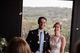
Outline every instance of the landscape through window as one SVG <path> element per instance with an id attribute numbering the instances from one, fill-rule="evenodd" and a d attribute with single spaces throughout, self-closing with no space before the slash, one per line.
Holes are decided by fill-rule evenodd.
<path id="1" fill-rule="evenodd" d="M 42 1 L 43 0 L 38 1 L 34 0 L 32 3 L 31 0 L 30 1 L 28 0 L 24 1 L 26 0 L 23 0 L 23 9 L 22 24 L 22 36 L 25 40 L 27 37 L 27 35 L 29 31 L 30 30 L 38 28 L 38 24 L 37 21 L 40 16 L 42 16 L 46 17 L 48 21 L 47 20 L 46 32 L 47 30 L 50 34 L 51 37 L 53 33 L 54 35 L 53 30 L 53 26 L 55 22 L 60 21 L 62 24 L 62 33 L 66 38 L 67 42 L 65 50 L 65 53 L 68 53 L 69 51 L 70 36 L 70 29 L 71 25 L 72 13 L 73 1 L 54 1 L 50 0 L 52 1 L 46 1 L 48 0 L 44 1 L 46 0 Z"/>

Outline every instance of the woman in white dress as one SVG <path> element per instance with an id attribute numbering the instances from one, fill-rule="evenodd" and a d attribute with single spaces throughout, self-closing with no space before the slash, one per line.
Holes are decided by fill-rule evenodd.
<path id="1" fill-rule="evenodd" d="M 60 22 L 56 22 L 53 27 L 54 29 L 54 36 L 50 38 L 50 46 L 51 48 L 50 53 L 64 53 L 64 50 L 66 45 L 66 41 L 65 37 L 61 34 L 61 23 Z"/>

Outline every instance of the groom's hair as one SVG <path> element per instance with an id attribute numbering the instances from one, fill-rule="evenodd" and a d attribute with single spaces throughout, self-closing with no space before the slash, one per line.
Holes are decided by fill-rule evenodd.
<path id="1" fill-rule="evenodd" d="M 44 17 L 39 17 L 38 21 L 38 25 L 40 23 L 41 19 L 43 19 L 47 21 L 48 20 Z"/>

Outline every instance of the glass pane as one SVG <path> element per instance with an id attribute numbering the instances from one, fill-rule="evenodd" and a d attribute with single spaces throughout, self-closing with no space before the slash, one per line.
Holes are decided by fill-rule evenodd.
<path id="1" fill-rule="evenodd" d="M 64 0 L 63 1 L 59 1 L 47 0 L 37 0 L 39 1 L 33 0 L 35 1 L 29 0 L 23 0 L 23 10 L 22 25 L 22 36 L 25 40 L 26 39 L 29 31 L 30 30 L 38 28 L 38 22 L 37 21 L 40 16 L 43 16 L 47 18 L 47 21 L 46 32 L 47 30 L 52 38 L 53 33 L 54 35 L 53 29 L 54 31 L 53 26 L 56 21 L 57 23 L 57 21 L 62 23 L 62 30 L 61 28 L 62 33 L 65 37 L 67 42 L 65 50 L 65 53 L 68 53 L 69 51 L 69 45 L 70 41 L 69 43 L 70 39 L 70 29 L 71 25 L 72 11 L 73 1 L 67 1 L 69 0 L 64 1 Z"/>

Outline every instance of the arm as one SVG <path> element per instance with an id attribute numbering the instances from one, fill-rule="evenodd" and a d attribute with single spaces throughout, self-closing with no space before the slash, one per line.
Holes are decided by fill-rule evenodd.
<path id="1" fill-rule="evenodd" d="M 50 45 L 50 35 L 48 33 L 48 49 L 47 53 L 50 53 L 50 48 L 51 50 Z"/>
<path id="2" fill-rule="evenodd" d="M 32 52 L 32 44 L 31 46 L 32 42 L 32 31 L 29 31 L 28 35 L 26 39 L 26 40 L 30 47 L 30 48 Z"/>
<path id="3" fill-rule="evenodd" d="M 28 43 L 32 51 L 32 46 L 33 42 L 32 33 L 34 32 L 31 31 L 30 30 L 26 39 L 27 43 Z"/>
<path id="4" fill-rule="evenodd" d="M 29 45 L 30 43 L 31 35 L 31 31 L 29 31 L 28 35 L 26 39 L 26 40 L 28 43 Z"/>
<path id="5" fill-rule="evenodd" d="M 61 46 L 60 53 L 64 53 L 64 51 L 66 44 L 66 40 L 64 36 L 61 38 Z"/>

